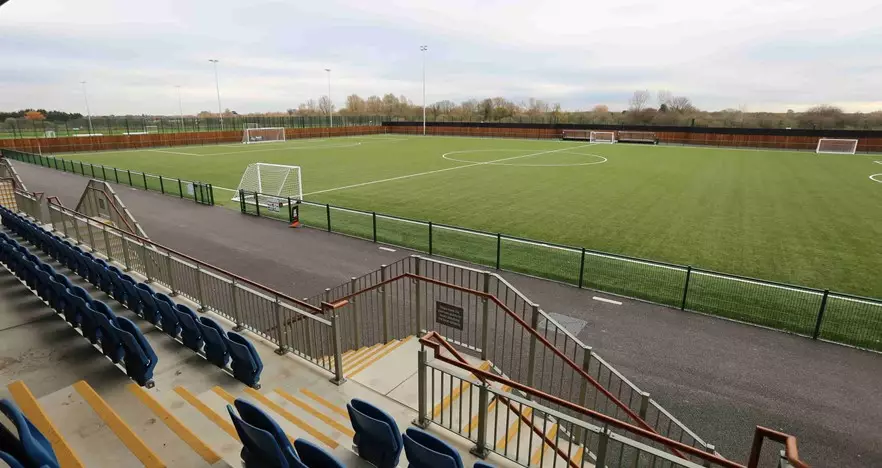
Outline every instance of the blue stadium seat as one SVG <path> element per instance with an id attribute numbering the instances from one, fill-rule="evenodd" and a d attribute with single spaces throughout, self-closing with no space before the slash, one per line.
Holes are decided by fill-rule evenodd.
<path id="1" fill-rule="evenodd" d="M 287 436 L 275 421 L 258 408 L 242 399 L 236 399 L 234 403 L 239 417 L 229 404 L 227 408 L 243 446 L 241 456 L 246 468 L 290 468 L 297 467 L 298 458 Z"/>
<path id="2" fill-rule="evenodd" d="M 77 246 L 71 246 L 71 254 L 68 258 L 68 263 L 64 264 L 72 271 L 77 272 L 79 265 L 81 256 L 85 253 Z"/>
<path id="3" fill-rule="evenodd" d="M 125 351 L 123 347 L 119 331 L 117 318 L 110 308 L 103 302 L 95 300 L 89 307 L 93 320 L 96 324 L 98 338 L 101 344 L 102 352 L 115 363 L 117 363 L 124 358 Z"/>
<path id="4" fill-rule="evenodd" d="M 129 377 L 142 386 L 153 387 L 153 381 L 152 383 L 153 371 L 157 362 L 157 356 L 141 332 L 135 324 L 129 320 L 123 317 L 117 317 L 117 321 L 119 328 L 119 334 L 125 350 L 124 362 Z"/>
<path id="5" fill-rule="evenodd" d="M 136 287 L 137 283 L 130 275 L 123 274 L 121 277 L 121 284 L 125 291 L 125 300 L 124 304 L 132 311 L 138 315 L 141 315 L 142 303 Z"/>
<path id="6" fill-rule="evenodd" d="M 122 304 L 126 305 L 125 299 L 126 293 L 124 288 L 121 282 L 123 273 L 115 266 L 109 265 L 107 271 L 106 279 L 110 281 L 110 292 L 107 293 Z"/>
<path id="7" fill-rule="evenodd" d="M 410 468 L 464 468 L 462 460 L 458 452 L 448 444 L 434 436 L 426 432 L 416 428 L 408 428 L 403 436 L 403 442 L 406 455 Z"/>
<path id="8" fill-rule="evenodd" d="M 206 358 L 218 367 L 225 368 L 229 360 L 229 353 L 226 342 L 226 332 L 219 324 L 210 318 L 205 316 L 200 316 L 198 323 L 201 329 L 204 342 L 204 350 Z"/>
<path id="9" fill-rule="evenodd" d="M 43 263 L 36 270 L 37 281 L 36 282 L 37 286 L 36 291 L 38 296 L 51 304 L 52 291 L 50 278 L 54 277 L 55 272 L 51 265 Z"/>
<path id="10" fill-rule="evenodd" d="M 143 305 L 141 309 L 141 314 L 143 318 L 152 324 L 156 325 L 159 321 L 159 317 L 156 308 L 154 296 L 155 293 L 151 287 L 144 283 L 136 283 L 135 288 Z"/>
<path id="11" fill-rule="evenodd" d="M 0 450 L 0 461 L 4 462 L 10 468 L 25 468 L 19 461 L 10 454 Z"/>
<path id="12" fill-rule="evenodd" d="M 298 438 L 294 443 L 294 448 L 299 460 L 296 461 L 293 466 L 299 468 L 344 468 L 343 464 L 330 454 L 316 445 L 302 438 Z"/>
<path id="13" fill-rule="evenodd" d="M 202 350 L 203 340 L 202 331 L 199 323 L 199 319 L 195 313 L 190 308 L 183 304 L 176 304 L 175 309 L 178 316 L 179 322 L 182 328 L 181 333 L 181 338 L 184 345 L 193 350 L 198 352 Z"/>
<path id="14" fill-rule="evenodd" d="M 94 257 L 91 253 L 83 252 L 77 259 L 77 267 L 75 271 L 78 275 L 84 278 L 88 279 L 90 275 L 90 266 Z"/>
<path id="15" fill-rule="evenodd" d="M 62 313 L 66 313 L 67 308 L 71 303 L 68 298 L 69 290 L 72 286 L 68 278 L 64 275 L 60 273 L 56 273 L 50 282 L 50 285 L 53 290 L 51 305 L 56 312 Z"/>
<path id="16" fill-rule="evenodd" d="M 181 328 L 180 321 L 176 312 L 175 311 L 175 304 L 165 294 L 157 293 L 156 296 L 156 300 L 157 310 L 160 316 L 160 324 L 162 329 L 165 333 L 173 338 L 177 338 L 181 332 Z"/>
<path id="17" fill-rule="evenodd" d="M 263 368 L 262 360 L 253 345 L 243 336 L 235 332 L 231 331 L 227 333 L 227 344 L 231 359 L 231 367 L 234 377 L 240 381 L 252 387 L 259 388 L 259 381 Z"/>
<path id="18" fill-rule="evenodd" d="M 85 279 L 95 286 L 99 286 L 100 284 L 103 271 L 106 270 L 107 264 L 101 259 L 93 256 L 92 261 L 87 263 L 88 269 L 88 275 Z"/>
<path id="19" fill-rule="evenodd" d="M 114 286 L 111 277 L 110 267 L 107 263 L 101 260 L 96 263 L 104 267 L 97 269 L 98 279 L 98 283 L 96 286 L 102 291 L 112 297 L 114 290 Z"/>
<path id="20" fill-rule="evenodd" d="M 495 466 L 484 462 L 479 461 L 474 464 L 473 468 L 495 468 Z"/>
<path id="21" fill-rule="evenodd" d="M 85 326 L 92 326 L 91 322 L 87 325 L 83 324 L 86 306 L 92 300 L 90 295 L 82 288 L 78 286 L 72 286 L 68 288 L 67 301 L 67 306 L 64 311 L 65 318 L 69 323 L 75 327 Z"/>
<path id="22" fill-rule="evenodd" d="M 360 457 L 379 468 L 391 468 L 396 467 L 403 447 L 402 436 L 394 419 L 383 410 L 363 400 L 353 399 L 347 406 L 351 424 L 355 432 L 353 440 Z"/>
<path id="23" fill-rule="evenodd" d="M 0 410 L 13 424 L 16 433 L 12 433 L 12 429 L 0 424 L 0 450 L 11 455 L 24 466 L 58 468 L 59 464 L 51 445 L 45 437 L 19 410 L 15 405 L 3 398 L 0 402 Z"/>

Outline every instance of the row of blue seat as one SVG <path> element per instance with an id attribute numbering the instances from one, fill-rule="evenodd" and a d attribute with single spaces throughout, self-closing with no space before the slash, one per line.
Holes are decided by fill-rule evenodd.
<path id="1" fill-rule="evenodd" d="M 101 350 L 112 362 L 123 364 L 129 377 L 142 386 L 153 387 L 153 374 L 158 358 L 138 327 L 131 321 L 123 317 L 116 316 L 104 302 L 92 298 L 85 289 L 72 285 L 66 276 L 55 271 L 52 266 L 45 263 L 14 239 L 0 231 L 0 261 L 53 309 L 64 317 L 73 327 L 81 329 L 83 335 L 93 344 L 99 346 Z M 0 206 L 0 215 L 3 225 L 26 239 L 34 238 L 34 230 L 40 228 Z"/>
<path id="2" fill-rule="evenodd" d="M 259 381 L 263 368 L 262 360 L 253 345 L 243 335 L 233 332 L 227 332 L 215 321 L 208 317 L 200 316 L 184 304 L 177 304 L 167 295 L 155 292 L 149 285 L 137 281 L 114 266 L 65 241 L 20 217 L 16 216 L 29 232 L 28 236 L 21 234 L 44 252 L 69 268 L 132 311 L 186 346 L 203 356 L 218 367 L 229 370 L 235 378 L 254 388 L 260 388 Z"/>
<path id="3" fill-rule="evenodd" d="M 0 413 L 4 414 L 12 423 L 13 427 L 9 428 L 0 423 L 0 461 L 4 462 L 12 468 L 56 468 L 60 466 L 58 461 L 49 441 L 18 408 L 14 403 L 5 399 L 0 399 Z M 14 434 L 11 429 L 15 430 Z"/>

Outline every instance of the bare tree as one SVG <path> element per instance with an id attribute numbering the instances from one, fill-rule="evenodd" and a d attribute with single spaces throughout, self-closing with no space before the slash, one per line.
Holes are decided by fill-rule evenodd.
<path id="1" fill-rule="evenodd" d="M 609 107 L 603 104 L 599 104 L 594 106 L 592 112 L 596 113 L 597 114 L 608 114 L 609 112 Z"/>
<path id="2" fill-rule="evenodd" d="M 682 96 L 675 96 L 671 101 L 668 107 L 670 111 L 677 112 L 684 112 L 696 110 L 688 97 Z"/>
<path id="3" fill-rule="evenodd" d="M 364 113 L 366 105 L 365 100 L 356 94 L 353 94 L 346 97 L 346 112 L 356 114 Z"/>
<path id="4" fill-rule="evenodd" d="M 633 112 L 640 112 L 645 109 L 646 105 L 650 98 L 650 92 L 647 90 L 639 90 L 634 92 L 632 96 L 629 100 L 629 110 Z"/>
<path id="5" fill-rule="evenodd" d="M 657 99 L 659 111 L 664 112 L 670 109 L 671 104 L 673 100 L 673 96 L 670 90 L 659 90 L 657 93 Z"/>
<path id="6" fill-rule="evenodd" d="M 331 101 L 329 97 L 325 95 L 320 98 L 318 102 L 318 108 L 321 113 L 325 115 L 333 112 L 333 106 Z"/>

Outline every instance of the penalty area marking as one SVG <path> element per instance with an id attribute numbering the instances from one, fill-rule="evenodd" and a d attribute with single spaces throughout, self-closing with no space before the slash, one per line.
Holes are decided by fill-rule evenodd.
<path id="1" fill-rule="evenodd" d="M 383 246 L 379 247 L 379 250 L 381 250 L 389 252 L 396 252 L 396 249 L 389 248 L 387 247 L 381 247 Z"/>
<path id="2" fill-rule="evenodd" d="M 876 160 L 878 161 L 874 161 L 874 163 L 881 164 L 882 164 L 882 160 Z"/>
<path id="3" fill-rule="evenodd" d="M 569 167 L 593 165 L 606 163 L 608 159 L 602 156 L 590 153 L 579 153 L 561 149 L 556 153 L 599 158 L 599 160 L 591 162 L 581 163 L 549 164 L 532 164 L 512 163 L 498 162 L 508 160 L 504 159 L 485 162 L 485 164 L 493 165 L 519 167 Z M 449 152 L 442 155 L 442 158 L 452 161 L 468 163 L 478 163 L 476 161 L 454 158 L 449 155 L 462 154 L 466 154 L 484 152 L 521 152 L 525 150 L 517 149 L 479 149 L 477 150 L 464 150 Z M 535 155 L 525 155 L 524 157 Z"/>
<path id="4" fill-rule="evenodd" d="M 869 175 L 869 179 L 873 181 L 878 183 L 882 183 L 882 173 L 878 174 L 874 174 L 870 176 Z"/>
<path id="5" fill-rule="evenodd" d="M 622 305 L 622 302 L 596 296 L 593 296 L 592 299 L 602 302 L 617 305 Z"/>

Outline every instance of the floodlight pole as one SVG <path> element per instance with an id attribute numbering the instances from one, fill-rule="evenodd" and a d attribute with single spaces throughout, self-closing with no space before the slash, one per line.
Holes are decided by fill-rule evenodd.
<path id="1" fill-rule="evenodd" d="M 174 86 L 177 88 L 179 105 L 179 110 L 181 121 L 181 128 L 183 132 L 185 130 L 184 121 L 184 114 L 182 108 L 181 90 L 181 86 L 179 85 Z"/>
<path id="2" fill-rule="evenodd" d="M 86 86 L 86 81 L 81 82 L 82 86 L 84 95 L 84 99 L 87 112 L 87 116 L 89 128 L 90 135 L 94 133 L 92 124 L 91 115 L 88 99 L 87 91 Z"/>
<path id="3" fill-rule="evenodd" d="M 216 89 L 218 106 L 218 110 L 220 122 L 220 128 L 222 132 L 224 129 L 223 120 L 223 116 L 221 102 L 219 87 L 219 81 L 218 76 L 217 63 L 220 61 L 216 59 L 209 59 L 209 62 L 212 62 L 214 66 L 215 77 L 216 81 Z"/>
<path id="4" fill-rule="evenodd" d="M 329 127 L 333 127 L 333 121 L 332 108 L 333 108 L 331 96 L 331 69 L 327 68 L 324 70 L 327 72 L 328 82 L 328 94 L 329 116 Z"/>
<path id="5" fill-rule="evenodd" d="M 423 105 L 423 135 L 426 136 L 426 85 L 425 62 L 425 53 L 428 48 L 426 45 L 421 45 L 420 49 L 422 53 L 422 83 Z"/>

